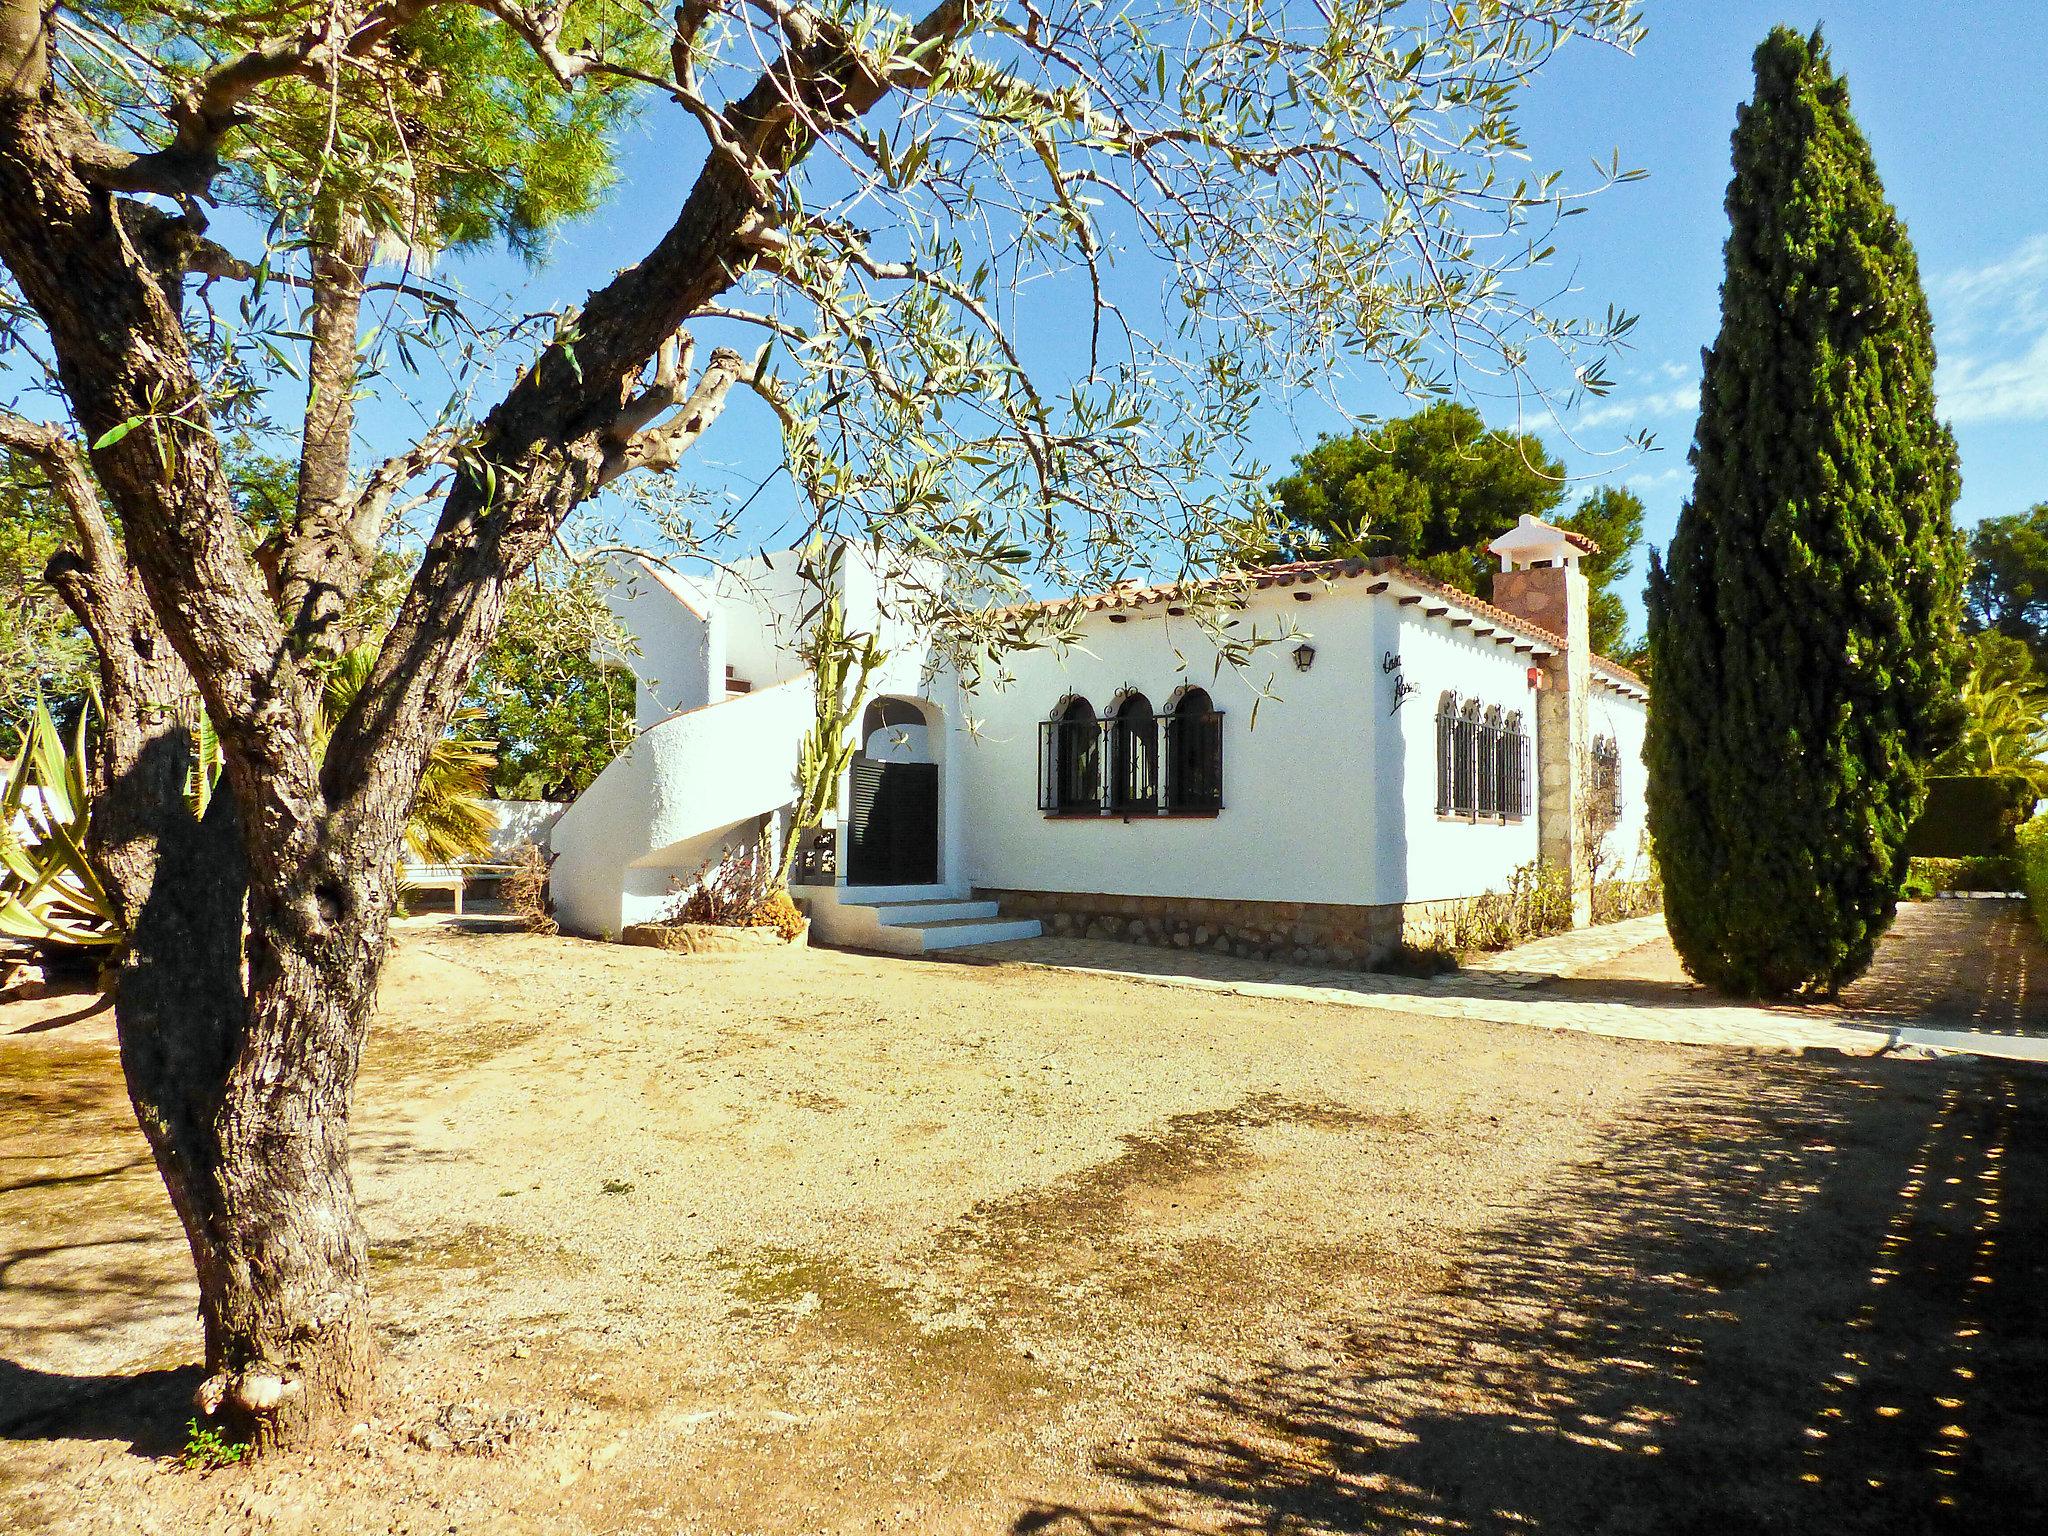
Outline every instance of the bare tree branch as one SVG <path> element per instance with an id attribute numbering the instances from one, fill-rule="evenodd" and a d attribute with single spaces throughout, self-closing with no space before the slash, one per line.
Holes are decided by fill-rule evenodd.
<path id="1" fill-rule="evenodd" d="M 606 450 L 595 481 L 600 487 L 627 473 L 640 470 L 665 471 L 677 467 L 686 451 L 717 420 L 734 385 L 758 380 L 766 348 L 750 363 L 730 348 L 715 349 L 689 395 L 680 398 L 682 380 L 687 376 L 694 344 L 684 335 L 679 349 L 674 338 L 661 347 L 652 384 L 624 408 L 616 425 L 602 436 Z"/>

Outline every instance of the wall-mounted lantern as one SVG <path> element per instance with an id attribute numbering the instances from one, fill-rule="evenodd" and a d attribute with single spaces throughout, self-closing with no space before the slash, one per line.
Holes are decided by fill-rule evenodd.
<path id="1" fill-rule="evenodd" d="M 1292 654 L 1294 662 L 1298 670 L 1305 673 L 1312 667 L 1317 652 L 1313 645 L 1304 643 L 1295 648 Z"/>

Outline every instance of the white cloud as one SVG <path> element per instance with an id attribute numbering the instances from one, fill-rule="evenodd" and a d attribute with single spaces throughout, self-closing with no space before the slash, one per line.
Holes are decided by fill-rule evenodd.
<path id="1" fill-rule="evenodd" d="M 1699 391 L 1697 380 L 1689 379 L 1685 384 L 1652 393 L 1620 399 L 1604 400 L 1579 412 L 1574 423 L 1575 427 L 1594 428 L 1616 425 L 1634 427 L 1669 421 L 1675 418 L 1692 416 L 1698 409 Z M 1676 365 L 1666 365 L 1658 373 L 1669 378 L 1667 370 Z"/>
<path id="2" fill-rule="evenodd" d="M 2013 250 L 1983 264 L 1949 273 L 1931 287 L 1941 361 L 1936 380 L 1941 412 L 1957 424 L 1996 422 L 2048 422 L 2048 233 L 2028 238 Z"/>
<path id="3" fill-rule="evenodd" d="M 2016 305 L 2031 318 L 2048 318 L 2048 233 L 2025 239 L 2014 251 L 1978 266 L 1949 273 L 1935 283 L 1933 293 L 1937 305 L 1944 310 L 1953 307 L 1964 322 L 2000 316 Z"/>
<path id="4" fill-rule="evenodd" d="M 1938 372 L 1937 390 L 1941 412 L 1954 422 L 1963 425 L 1993 422 L 2048 422 L 2048 328 L 2043 328 L 2022 354 L 2001 358 L 1967 354 L 1943 360 Z"/>

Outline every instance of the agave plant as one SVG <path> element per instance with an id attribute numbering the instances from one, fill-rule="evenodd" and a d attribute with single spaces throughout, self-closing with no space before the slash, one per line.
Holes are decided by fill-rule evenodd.
<path id="1" fill-rule="evenodd" d="M 115 910 L 84 849 L 91 805 L 87 750 L 90 705 L 82 709 L 73 739 L 68 745 L 39 695 L 17 760 L 7 768 L 0 790 L 0 934 L 48 946 L 113 947 L 125 938 Z"/>

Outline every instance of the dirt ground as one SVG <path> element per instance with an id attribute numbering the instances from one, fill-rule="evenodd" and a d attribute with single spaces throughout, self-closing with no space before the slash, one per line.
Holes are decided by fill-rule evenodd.
<path id="1" fill-rule="evenodd" d="M 91 1532 L 1107 1533 L 1417 1531 L 2020 1531 L 2047 1511 L 2048 1078 L 2016 1068 L 1723 1052 L 1174 989 L 1121 978 L 827 953 L 697 957 L 439 927 L 400 938 L 359 1090 L 357 1172 L 371 1234 L 385 1368 L 361 1426 L 325 1452 L 202 1474 L 178 1465 L 198 1343 L 184 1249 L 121 1092 L 109 1015 L 60 998 L 0 1011 L 0 1530 Z M 1943 950 L 1940 924 L 1884 957 L 1899 975 L 2009 962 Z M 1654 951 L 1621 979 L 1655 985 Z"/>

